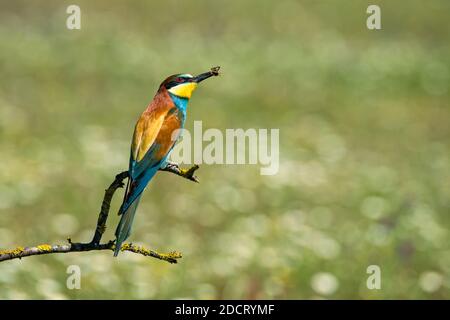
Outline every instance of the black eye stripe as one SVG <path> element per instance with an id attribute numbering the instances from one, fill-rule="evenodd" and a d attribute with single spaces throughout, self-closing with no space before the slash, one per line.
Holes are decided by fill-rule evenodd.
<path id="1" fill-rule="evenodd" d="M 183 82 L 171 81 L 166 84 L 166 88 L 169 89 L 180 84 L 181 83 Z"/>
<path id="2" fill-rule="evenodd" d="M 165 84 L 165 88 L 168 89 L 169 89 L 175 86 L 179 85 L 183 83 L 187 83 L 191 82 L 193 78 L 189 77 L 185 77 L 179 76 L 180 77 L 173 76 L 170 81 Z"/>

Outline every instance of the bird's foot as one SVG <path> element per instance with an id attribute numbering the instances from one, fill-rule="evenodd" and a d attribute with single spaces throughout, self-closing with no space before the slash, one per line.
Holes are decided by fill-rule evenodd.
<path id="1" fill-rule="evenodd" d="M 199 183 L 198 177 L 194 175 L 195 171 L 200 168 L 199 167 L 198 165 L 195 165 L 188 169 L 181 169 L 180 167 L 180 175 L 187 179 Z"/>
<path id="2" fill-rule="evenodd" d="M 194 175 L 195 171 L 200 168 L 199 167 L 198 165 L 195 165 L 188 169 L 182 169 L 177 163 L 169 162 L 164 167 L 160 169 L 162 171 L 166 171 L 174 173 L 189 180 L 199 183 L 198 177 Z"/>

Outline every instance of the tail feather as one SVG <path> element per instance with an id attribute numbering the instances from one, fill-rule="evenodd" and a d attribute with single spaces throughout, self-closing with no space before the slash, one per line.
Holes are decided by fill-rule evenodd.
<path id="1" fill-rule="evenodd" d="M 140 199 L 140 194 L 133 202 L 133 203 L 129 205 L 125 212 L 121 213 L 121 218 L 115 233 L 116 237 L 116 241 L 114 255 L 116 257 L 120 251 L 123 242 L 129 237 L 134 218 Z"/>
<path id="2" fill-rule="evenodd" d="M 133 178 L 133 175 L 130 173 L 131 176 L 128 182 L 123 202 L 119 210 L 119 215 L 121 215 L 121 218 L 115 233 L 116 237 L 116 245 L 115 249 L 114 256 L 117 256 L 120 251 L 122 243 L 128 238 L 131 232 L 131 228 L 134 218 L 142 193 L 146 187 L 148 183 L 152 178 L 158 170 L 159 166 L 155 166 L 150 168 L 141 175 Z"/>

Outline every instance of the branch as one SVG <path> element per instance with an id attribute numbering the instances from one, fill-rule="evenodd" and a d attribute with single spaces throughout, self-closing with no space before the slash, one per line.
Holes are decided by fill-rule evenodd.
<path id="1" fill-rule="evenodd" d="M 33 247 L 25 247 L 27 248 L 20 247 L 10 250 L 4 250 L 0 251 L 0 261 L 10 260 L 18 258 L 20 259 L 28 256 L 48 254 L 58 253 L 62 253 L 106 250 L 110 250 L 114 251 L 115 247 L 114 241 L 110 241 L 107 243 L 102 244 L 84 243 L 72 243 L 69 238 L 69 244 L 61 245 L 55 245 L 43 244 Z M 141 246 L 137 246 L 130 243 L 123 243 L 120 251 L 127 251 L 155 258 L 172 263 L 177 263 L 177 259 L 182 257 L 181 253 L 175 251 L 168 253 L 159 253 Z"/>
<path id="2" fill-rule="evenodd" d="M 165 168 L 158 169 L 161 171 L 166 171 L 171 172 L 177 175 L 185 178 L 194 182 L 200 183 L 199 182 L 198 177 L 194 175 L 195 171 L 200 167 L 197 165 L 192 166 L 190 169 L 181 169 L 178 164 L 169 161 Z"/>
<path id="3" fill-rule="evenodd" d="M 124 171 L 116 175 L 115 179 L 105 191 L 93 239 L 90 243 L 73 243 L 69 237 L 68 242 L 70 243 L 63 245 L 55 245 L 43 244 L 32 247 L 18 247 L 14 249 L 6 250 L 0 250 L 0 262 L 3 261 L 37 255 L 60 253 L 78 252 L 102 250 L 115 250 L 115 244 L 112 240 L 106 243 L 101 244 L 100 241 L 106 229 L 106 224 L 110 209 L 110 205 L 113 197 L 117 189 L 125 187 L 123 180 L 129 177 L 128 171 Z M 131 243 L 124 243 L 121 247 L 121 251 L 127 251 L 158 259 L 172 263 L 177 263 L 177 259 L 182 258 L 182 253 L 175 251 L 168 253 L 159 253 L 141 246 L 137 246 Z M 198 182 L 198 178 L 193 173 L 200 167 L 196 165 L 189 169 L 182 169 L 175 163 L 169 163 L 165 168 L 159 170 L 171 172 L 194 182 Z"/>
<path id="4" fill-rule="evenodd" d="M 118 188 L 122 188 L 124 185 L 123 180 L 129 177 L 128 171 L 124 171 L 116 175 L 115 179 L 109 187 L 109 188 L 105 190 L 105 193 L 98 219 L 95 233 L 91 243 L 95 244 L 99 244 L 102 236 L 106 229 L 106 223 L 108 216 L 110 208 L 110 204 L 112 199 L 115 192 Z"/>

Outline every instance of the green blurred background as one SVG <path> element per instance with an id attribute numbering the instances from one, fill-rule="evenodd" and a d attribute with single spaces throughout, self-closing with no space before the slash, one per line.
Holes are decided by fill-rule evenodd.
<path id="1" fill-rule="evenodd" d="M 185 254 L 177 266 L 126 252 L 114 260 L 110 251 L 39 256 L 0 263 L 0 299 L 72 299 L 243 298 L 292 299 L 337 298 L 370 299 L 449 298 L 450 126 L 450 46 L 449 1 L 269 1 L 75 1 L 81 8 L 81 30 L 66 29 L 67 7 L 73 1 L 0 1 L 0 248 L 64 242 L 68 236 L 77 241 L 90 241 L 105 186 L 128 165 L 129 145 L 135 121 L 152 98 L 160 82 L 171 73 L 200 73 L 215 65 L 222 66 L 223 76 L 206 82 L 195 92 L 188 111 L 187 128 L 191 130 L 194 120 L 203 120 L 203 128 L 280 128 L 280 174 L 261 177 L 258 165 L 203 165 L 198 172 L 201 182 L 197 185 L 168 173 L 159 173 L 145 193 L 130 240 L 163 252 L 177 249 Z M 382 9 L 382 31 L 366 29 L 367 6 L 376 2 Z M 82 273 L 81 290 L 66 289 L 67 266 L 79 265 Z M 381 267 L 381 290 L 369 290 L 366 285 L 368 265 Z M 122 196 L 117 194 L 105 239 L 112 239 L 118 218 L 115 214 Z"/>

